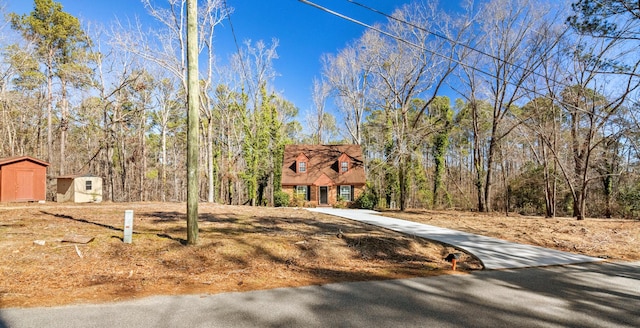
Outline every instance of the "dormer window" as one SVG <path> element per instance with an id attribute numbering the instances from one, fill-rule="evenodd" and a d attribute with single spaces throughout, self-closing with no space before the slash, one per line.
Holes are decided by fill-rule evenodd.
<path id="1" fill-rule="evenodd" d="M 296 161 L 296 173 L 307 173 L 310 168 L 309 165 L 309 158 L 303 153 L 301 153 L 297 156 Z"/>
<path id="2" fill-rule="evenodd" d="M 338 173 L 343 174 L 349 171 L 351 167 L 351 159 L 347 154 L 343 153 L 339 156 L 338 161 Z"/>

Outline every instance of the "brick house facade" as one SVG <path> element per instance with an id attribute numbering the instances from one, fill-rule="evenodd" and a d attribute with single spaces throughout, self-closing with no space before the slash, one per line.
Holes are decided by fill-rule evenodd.
<path id="1" fill-rule="evenodd" d="M 282 174 L 282 190 L 290 195 L 290 199 L 296 197 L 305 201 L 309 206 L 334 206 L 340 199 L 348 204 L 352 202 L 363 192 L 366 182 L 362 150 L 359 145 L 289 145 L 285 147 Z"/>

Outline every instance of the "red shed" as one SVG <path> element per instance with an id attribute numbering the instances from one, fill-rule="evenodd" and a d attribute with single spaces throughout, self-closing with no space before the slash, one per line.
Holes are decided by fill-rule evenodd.
<path id="1" fill-rule="evenodd" d="M 41 160 L 27 156 L 20 156 L 0 159 L 0 202 L 40 201 L 46 199 L 46 169 L 50 164 Z"/>

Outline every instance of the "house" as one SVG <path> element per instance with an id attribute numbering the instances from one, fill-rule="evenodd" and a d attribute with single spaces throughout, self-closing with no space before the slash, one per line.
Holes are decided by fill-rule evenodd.
<path id="1" fill-rule="evenodd" d="M 102 179 L 103 178 L 88 174 L 83 175 L 70 175 L 57 177 L 57 196 L 56 198 L 57 202 L 69 202 L 69 201 L 77 203 L 96 202 L 102 202 Z"/>
<path id="2" fill-rule="evenodd" d="M 46 172 L 47 168 L 50 164 L 41 160 L 28 156 L 9 157 L 0 160 L 0 202 L 44 201 L 46 200 Z"/>
<path id="3" fill-rule="evenodd" d="M 311 206 L 333 206 L 340 200 L 347 202 L 352 202 L 361 194 L 366 183 L 362 150 L 359 145 L 285 145 L 282 175 L 282 190 L 290 195 L 290 199 L 296 197 L 305 201 Z"/>

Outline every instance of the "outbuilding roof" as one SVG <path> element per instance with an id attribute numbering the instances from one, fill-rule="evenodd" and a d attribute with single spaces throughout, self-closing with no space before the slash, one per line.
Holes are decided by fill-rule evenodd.
<path id="1" fill-rule="evenodd" d="M 25 160 L 28 160 L 37 164 L 39 164 L 43 166 L 48 166 L 51 164 L 50 163 L 28 156 L 13 156 L 15 157 L 10 157 L 2 159 L 0 159 L 0 166 L 2 166 L 13 163 Z"/>
<path id="2" fill-rule="evenodd" d="M 84 174 L 73 174 L 61 176 L 55 177 L 58 179 L 72 179 L 84 177 L 91 178 L 96 178 L 100 177 L 95 175 L 88 173 Z"/>

